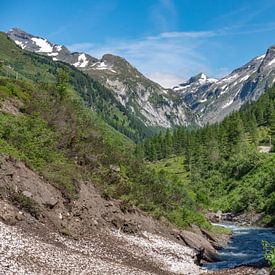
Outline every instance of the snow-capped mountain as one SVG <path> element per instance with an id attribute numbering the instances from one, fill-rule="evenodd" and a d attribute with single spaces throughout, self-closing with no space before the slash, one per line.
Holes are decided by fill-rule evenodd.
<path id="1" fill-rule="evenodd" d="M 177 92 L 179 93 L 185 103 L 192 109 L 193 113 L 197 115 L 199 120 L 203 124 L 221 121 L 222 119 L 233 111 L 238 110 L 243 104 L 252 100 L 256 100 L 268 87 L 272 86 L 275 81 L 275 46 L 273 46 L 263 55 L 255 58 L 243 66 L 233 71 L 228 75 L 218 80 L 209 78 L 207 78 L 205 74 L 200 74 L 173 88 Z"/>
<path id="2" fill-rule="evenodd" d="M 23 49 L 49 56 L 55 61 L 62 61 L 70 64 L 83 71 L 113 91 L 115 96 L 120 103 L 124 105 L 129 113 L 137 117 L 144 122 L 145 126 L 163 127 L 167 128 L 178 125 L 183 125 L 185 126 L 194 122 L 194 120 L 188 107 L 183 104 L 177 104 L 174 102 L 179 102 L 178 98 L 178 94 L 171 89 L 165 89 L 158 84 L 148 79 L 122 57 L 106 54 L 100 59 L 95 58 L 86 53 L 70 52 L 65 46 L 57 45 L 43 38 L 35 36 L 17 28 L 13 28 L 7 34 L 15 43 Z"/>
<path id="3" fill-rule="evenodd" d="M 69 63 L 77 67 L 83 68 L 91 65 L 98 61 L 97 59 L 87 54 L 83 53 L 71 53 L 65 46 L 54 44 L 46 39 L 32 35 L 18 28 L 14 28 L 7 32 L 7 35 L 19 46 L 23 49 L 42 54 L 49 56 L 55 61 L 57 60 Z"/>
<path id="4" fill-rule="evenodd" d="M 18 45 L 24 49 L 51 57 L 55 61 L 62 61 L 70 64 L 83 71 L 113 91 L 116 98 L 127 110 L 128 114 L 133 115 L 138 118 L 147 126 L 157 126 L 166 128 L 179 125 L 188 125 L 195 122 L 198 124 L 213 123 L 221 120 L 233 111 L 238 110 L 243 104 L 252 100 L 256 100 L 267 88 L 273 85 L 275 77 L 275 46 L 273 46 L 263 55 L 255 58 L 243 66 L 233 71 L 228 75 L 218 80 L 213 78 L 208 78 L 203 72 L 180 84 L 172 89 L 165 89 L 158 84 L 148 79 L 122 57 L 106 54 L 100 59 L 98 59 L 86 53 L 71 52 L 64 46 L 54 44 L 46 39 L 29 34 L 17 28 L 13 28 L 7 34 Z"/>

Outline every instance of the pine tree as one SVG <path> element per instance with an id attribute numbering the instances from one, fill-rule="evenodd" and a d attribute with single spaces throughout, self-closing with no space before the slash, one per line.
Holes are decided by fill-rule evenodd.
<path id="1" fill-rule="evenodd" d="M 67 91 L 68 85 L 69 77 L 67 72 L 63 69 L 62 69 L 58 71 L 57 80 L 57 90 L 59 94 L 59 95 L 61 102 L 64 98 L 66 94 L 66 89 Z"/>

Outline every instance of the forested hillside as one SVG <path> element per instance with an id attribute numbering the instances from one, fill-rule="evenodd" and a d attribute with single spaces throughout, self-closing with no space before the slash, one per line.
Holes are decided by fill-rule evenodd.
<path id="1" fill-rule="evenodd" d="M 158 161 L 166 158 L 168 163 L 165 169 L 175 162 L 179 162 L 178 158 L 170 158 L 175 156 L 183 156 L 178 164 L 182 166 L 182 172 L 186 177 L 185 182 L 196 194 L 197 200 L 207 208 L 219 209 L 236 213 L 253 210 L 266 213 L 264 223 L 274 225 L 275 206 L 275 154 L 272 152 L 268 154 L 260 153 L 258 149 L 259 145 L 271 145 L 274 152 L 275 138 L 275 87 L 270 89 L 255 102 L 243 107 L 240 111 L 232 114 L 221 123 L 207 126 L 197 130 L 189 130 L 185 128 L 179 128 L 173 131 L 168 131 L 146 140 L 139 150 L 145 154 L 145 158 L 151 162 L 155 162 L 156 168 L 165 161 Z"/>
<path id="2" fill-rule="evenodd" d="M 143 122 L 128 112 L 124 106 L 116 99 L 111 91 L 84 73 L 75 68 L 75 67 L 63 62 L 55 62 L 49 57 L 23 50 L 10 39 L 4 33 L 0 33 L 0 76 L 5 76 L 11 78 L 32 81 L 36 83 L 42 82 L 47 83 L 54 83 L 57 75 L 58 70 L 62 69 L 66 71 L 69 77 L 70 86 L 81 96 L 87 106 L 91 108 L 95 111 L 110 125 L 133 140 L 135 141 L 139 141 L 145 137 L 156 133 L 157 129 L 152 127 L 145 126 Z"/>
<path id="3" fill-rule="evenodd" d="M 177 179 L 162 171 L 155 171 L 147 167 L 141 155 L 134 156 L 134 144 L 124 136 L 109 126 L 94 112 L 85 106 L 81 98 L 68 84 L 68 75 L 62 70 L 57 73 L 56 81 L 51 84 L 17 80 L 4 77 L 0 77 L 0 153 L 10 156 L 16 160 L 22 160 L 32 169 L 37 172 L 61 191 L 64 197 L 70 202 L 78 197 L 78 183 L 85 181 L 94 183 L 105 198 L 121 199 L 125 204 L 125 209 L 137 206 L 141 209 L 151 213 L 158 218 L 163 216 L 183 227 L 189 226 L 192 222 L 210 229 L 210 225 L 199 211 L 200 209 L 190 189 L 180 184 Z M 36 215 L 36 208 L 31 199 L 23 197 L 14 197 L 15 192 L 11 188 L 10 193 L 11 199 L 16 201 L 22 208 Z M 184 213 L 179 222 L 176 218 Z"/>

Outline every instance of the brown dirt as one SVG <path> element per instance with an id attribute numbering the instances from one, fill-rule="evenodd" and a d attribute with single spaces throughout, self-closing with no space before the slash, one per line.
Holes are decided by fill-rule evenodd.
<path id="1" fill-rule="evenodd" d="M 0 220 L 8 225 L 15 225 L 14 229 L 21 232 L 15 234 L 10 227 L 3 227 L 8 236 L 12 234 L 20 236 L 19 242 L 24 241 L 32 243 L 34 239 L 38 239 L 44 249 L 38 251 L 38 255 L 32 254 L 29 250 L 23 251 L 16 247 L 12 248 L 19 252 L 18 261 L 26 270 L 28 261 L 35 272 L 43 272 L 47 267 L 50 271 L 57 264 L 60 269 L 55 273 L 62 274 L 63 263 L 56 263 L 56 258 L 51 258 L 53 262 L 48 266 L 39 258 L 39 254 L 51 257 L 47 254 L 49 249 L 57 249 L 62 254 L 66 253 L 72 257 L 80 257 L 79 261 L 83 261 L 83 267 L 94 271 L 100 266 L 87 264 L 100 260 L 106 272 L 108 263 L 116 268 L 110 273 L 100 273 L 104 274 L 114 274 L 113 271 L 117 269 L 126 274 L 130 270 L 132 274 L 179 274 L 178 266 L 183 267 L 183 274 L 200 274 L 199 268 L 194 264 L 195 258 L 194 250 L 187 248 L 183 236 L 190 233 L 179 230 L 164 220 L 160 221 L 135 208 L 126 208 L 123 201 L 105 200 L 91 182 L 78 182 L 79 187 L 78 200 L 68 201 L 57 188 L 42 177 L 27 167 L 23 162 L 17 161 L 6 155 L 0 155 L 0 207 L 5 210 L 0 212 Z M 204 232 L 193 226 L 192 231 L 197 240 L 204 238 L 209 246 L 213 245 L 219 242 L 214 236 L 208 236 L 209 232 Z M 23 206 L 18 199 L 23 196 L 27 198 L 28 205 Z M 198 244 L 194 244 L 189 239 L 188 246 L 196 248 Z M 71 268 L 72 273 L 78 271 L 77 264 Z"/>

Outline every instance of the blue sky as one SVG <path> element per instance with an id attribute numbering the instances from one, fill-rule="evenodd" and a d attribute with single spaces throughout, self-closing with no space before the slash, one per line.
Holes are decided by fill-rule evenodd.
<path id="1" fill-rule="evenodd" d="M 211 77 L 220 77 L 253 58 L 264 53 L 268 47 L 275 44 L 275 0 L 144 0 L 43 0 L 0 0 L 0 30 L 6 31 L 15 26 L 33 34 L 44 37 L 57 44 L 63 44 L 73 51 L 85 51 L 96 57 L 100 57 L 103 53 L 113 53 L 124 57 L 128 60 L 144 74 L 166 86 L 171 86 L 200 72 L 204 72 Z"/>

